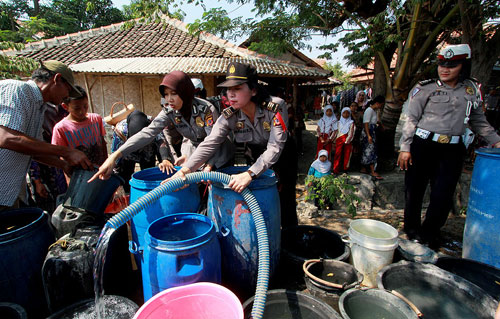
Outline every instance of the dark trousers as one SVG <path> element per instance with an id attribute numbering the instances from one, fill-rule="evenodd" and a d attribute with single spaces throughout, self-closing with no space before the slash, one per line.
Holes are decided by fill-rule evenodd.
<path id="1" fill-rule="evenodd" d="M 441 144 L 415 136 L 411 145 L 412 164 L 405 173 L 405 199 L 404 222 L 404 229 L 407 234 L 420 234 L 424 240 L 438 239 L 440 229 L 445 223 L 453 204 L 453 197 L 457 183 L 461 174 L 465 152 L 465 148 L 462 142 L 458 144 Z M 423 198 L 426 188 L 430 182 L 430 202 L 424 220 L 421 225 L 421 214 Z"/>
<path id="2" fill-rule="evenodd" d="M 283 229 L 298 225 L 298 220 L 296 212 L 296 192 L 295 192 L 297 177 L 298 166 L 297 161 L 298 160 L 297 155 L 296 145 L 293 137 L 289 135 L 279 159 L 271 168 L 274 170 L 278 178 L 278 186 L 277 184 L 280 199 L 281 215 L 281 225 Z M 262 153 L 267 148 L 254 145 L 247 144 L 246 156 L 248 165 L 251 165 Z"/>

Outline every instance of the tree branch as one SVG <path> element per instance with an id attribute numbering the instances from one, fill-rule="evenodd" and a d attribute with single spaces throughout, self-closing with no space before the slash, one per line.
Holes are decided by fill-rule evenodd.
<path id="1" fill-rule="evenodd" d="M 414 60 L 414 62 L 420 64 L 430 45 L 434 42 L 438 35 L 451 18 L 459 11 L 459 6 L 456 5 L 448 13 L 434 30 L 433 30 L 424 43 L 420 48 L 419 52 Z"/>
<path id="2" fill-rule="evenodd" d="M 410 54 L 412 51 L 415 41 L 417 25 L 417 19 L 419 19 L 421 6 L 420 2 L 416 4 L 415 9 L 413 13 L 410 29 L 405 46 L 404 52 L 398 52 L 398 54 L 403 54 L 404 56 L 403 60 L 399 69 L 396 77 L 394 81 L 394 88 L 399 89 L 407 67 L 409 59 Z"/>

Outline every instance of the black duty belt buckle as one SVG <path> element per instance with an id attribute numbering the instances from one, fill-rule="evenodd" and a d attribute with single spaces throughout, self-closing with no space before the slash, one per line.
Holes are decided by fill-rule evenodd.
<path id="1" fill-rule="evenodd" d="M 450 143 L 451 139 L 451 136 L 445 135 L 440 135 L 437 140 L 438 143 L 446 144 Z"/>

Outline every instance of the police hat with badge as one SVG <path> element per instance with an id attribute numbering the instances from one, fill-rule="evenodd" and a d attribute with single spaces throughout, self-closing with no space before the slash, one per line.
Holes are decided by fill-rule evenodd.
<path id="1" fill-rule="evenodd" d="M 230 62 L 227 68 L 226 75 L 226 80 L 218 85 L 218 87 L 222 87 L 227 88 L 236 86 L 245 83 L 252 83 L 256 84 L 258 80 L 257 73 L 256 69 L 252 65 L 236 62 Z"/>
<path id="2" fill-rule="evenodd" d="M 437 65 L 448 68 L 453 68 L 461 64 L 462 66 L 459 77 L 459 80 L 462 81 L 470 77 L 471 73 L 471 50 L 469 44 L 460 44 L 456 45 L 448 45 L 441 49 L 438 55 Z"/>

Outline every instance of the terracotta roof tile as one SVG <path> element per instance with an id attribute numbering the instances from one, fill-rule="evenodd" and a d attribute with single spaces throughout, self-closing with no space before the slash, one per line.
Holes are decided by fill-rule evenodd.
<path id="1" fill-rule="evenodd" d="M 240 48 L 229 42 L 207 33 L 203 32 L 198 36 L 194 36 L 188 33 L 186 25 L 182 22 L 174 19 L 166 18 L 166 24 L 137 24 L 129 29 L 123 28 L 124 22 L 108 26 L 67 35 L 28 44 L 23 51 L 9 53 L 41 60 L 56 59 L 70 65 L 75 72 L 133 73 L 163 74 L 174 67 L 188 73 L 201 73 L 224 74 L 225 68 L 230 60 L 240 60 L 254 64 L 257 68 L 259 73 L 272 76 L 313 77 L 326 77 L 329 72 L 322 69 L 295 65 L 268 57 L 249 50 Z M 168 62 L 167 66 L 163 65 Z"/>

